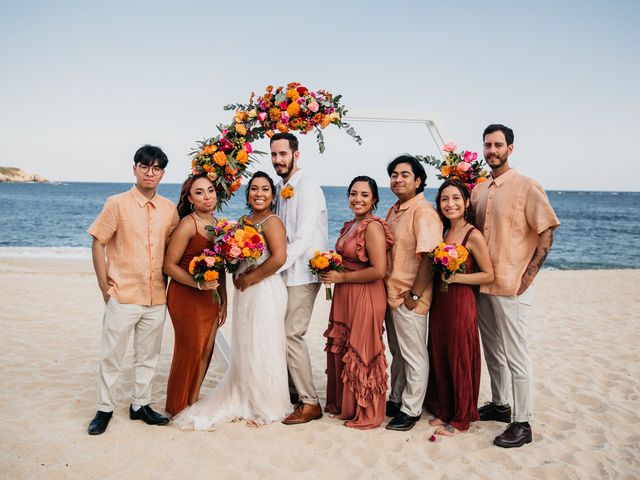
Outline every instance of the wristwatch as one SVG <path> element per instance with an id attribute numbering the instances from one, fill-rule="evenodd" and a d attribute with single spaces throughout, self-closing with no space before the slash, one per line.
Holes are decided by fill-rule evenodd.
<path id="1" fill-rule="evenodd" d="M 413 301 L 418 301 L 420 298 L 420 296 L 416 294 L 411 291 L 410 290 L 410 295 Z"/>

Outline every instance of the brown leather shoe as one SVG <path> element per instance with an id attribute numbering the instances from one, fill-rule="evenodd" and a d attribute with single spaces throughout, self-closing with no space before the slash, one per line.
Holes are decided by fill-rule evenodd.
<path id="1" fill-rule="evenodd" d="M 282 421 L 283 424 L 288 425 L 302 424 L 305 423 L 322 418 L 323 415 L 322 410 L 319 404 L 312 405 L 310 404 L 303 404 L 297 407 L 287 418 Z"/>

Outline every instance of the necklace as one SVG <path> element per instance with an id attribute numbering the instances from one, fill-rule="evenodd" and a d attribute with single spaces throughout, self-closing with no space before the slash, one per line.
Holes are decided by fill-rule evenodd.
<path id="1" fill-rule="evenodd" d="M 253 218 L 252 223 L 256 224 L 254 225 L 259 225 L 264 221 L 271 215 L 274 214 L 270 211 L 269 211 L 260 219 L 258 219 L 257 216 L 253 215 Z"/>
<path id="2" fill-rule="evenodd" d="M 209 223 L 204 220 L 194 212 L 193 211 L 192 215 L 195 219 L 201 222 L 202 224 L 207 225 Z"/>

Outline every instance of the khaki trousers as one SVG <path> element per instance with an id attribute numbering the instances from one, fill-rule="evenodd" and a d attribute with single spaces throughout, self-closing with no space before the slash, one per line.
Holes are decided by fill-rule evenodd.
<path id="1" fill-rule="evenodd" d="M 151 383 L 160 354 L 164 323 L 166 314 L 166 308 L 165 304 L 148 307 L 134 304 L 120 304 L 112 297 L 106 305 L 103 321 L 103 326 L 98 381 L 97 402 L 97 409 L 106 412 L 114 411 L 116 404 L 115 386 L 121 371 L 121 366 L 132 331 L 134 335 L 133 346 L 133 380 L 132 403 L 143 406 L 151 403 Z"/>
<path id="2" fill-rule="evenodd" d="M 318 404 L 318 399 L 313 381 L 312 371 L 308 347 L 304 337 L 309 325 L 315 300 L 320 287 L 320 283 L 313 283 L 309 284 L 287 287 L 288 295 L 287 308 L 285 318 L 285 328 L 287 344 L 287 363 L 290 379 L 299 395 L 301 402 L 308 404 Z"/>
<path id="3" fill-rule="evenodd" d="M 427 348 L 427 330 L 428 322 L 427 315 L 419 314 L 409 310 L 402 304 L 396 309 L 390 309 L 386 318 L 387 337 L 390 351 L 392 355 L 391 374 L 391 392 L 388 400 L 398 403 L 402 403 L 401 411 L 410 416 L 416 417 L 421 415 L 422 407 L 426 393 L 429 374 L 429 360 Z"/>
<path id="4" fill-rule="evenodd" d="M 513 393 L 513 422 L 529 422 L 532 418 L 533 396 L 533 380 L 531 360 L 527 343 L 528 314 L 533 298 L 532 287 L 519 296 L 503 296 L 480 294 L 478 301 L 478 320 L 485 358 L 491 382 L 492 402 L 499 405 L 509 404 L 509 383 Z"/>

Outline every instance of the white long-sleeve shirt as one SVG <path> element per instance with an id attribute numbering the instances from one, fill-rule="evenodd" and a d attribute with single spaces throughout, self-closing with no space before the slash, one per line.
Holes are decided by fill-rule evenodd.
<path id="1" fill-rule="evenodd" d="M 279 270 L 287 286 L 295 286 L 319 282 L 318 278 L 310 272 L 308 262 L 313 257 L 315 250 L 325 251 L 328 247 L 328 221 L 326 203 L 323 191 L 320 187 L 300 171 L 294 173 L 286 184 L 281 181 L 277 184 L 276 212 L 285 224 L 287 237 L 287 258 L 285 263 Z M 288 184 L 294 190 L 292 198 L 285 199 L 280 196 L 281 189 Z"/>

